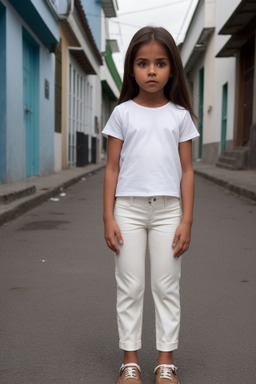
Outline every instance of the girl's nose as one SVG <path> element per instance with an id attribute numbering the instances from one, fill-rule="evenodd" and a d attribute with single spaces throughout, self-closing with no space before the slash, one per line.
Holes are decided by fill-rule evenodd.
<path id="1" fill-rule="evenodd" d="M 155 66 L 154 65 L 150 65 L 149 67 L 148 74 L 151 75 L 155 75 Z"/>

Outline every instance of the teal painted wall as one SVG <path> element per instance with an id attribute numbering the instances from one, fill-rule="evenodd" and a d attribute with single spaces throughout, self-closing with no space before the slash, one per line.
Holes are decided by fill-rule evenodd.
<path id="1" fill-rule="evenodd" d="M 0 2 L 0 82 L 1 86 L 0 87 L 0 183 L 4 181 L 6 177 L 6 10 L 4 6 Z"/>
<path id="2" fill-rule="evenodd" d="M 25 29 L 28 36 L 37 44 L 38 48 L 39 71 L 38 76 L 38 94 L 39 144 L 39 175 L 54 173 L 54 94 L 55 58 L 54 54 L 49 51 L 48 46 L 41 41 L 39 36 L 33 34 L 24 27 L 24 23 L 18 14 L 11 7 L 7 6 L 5 11 L 6 33 L 6 72 L 4 76 L 6 85 L 6 118 L 5 129 L 6 139 L 5 152 L 0 164 L 2 176 L 0 182 L 12 182 L 26 179 L 26 133 L 24 119 L 23 71 L 23 32 Z M 1 9 L 0 14 L 0 31 L 3 27 L 3 12 Z M 49 88 L 49 97 L 46 97 L 45 88 L 45 83 Z M 44 19 L 47 23 L 47 15 L 44 13 Z M 1 55 L 0 63 L 3 67 L 3 61 Z M 0 39 L 4 39 L 2 33 L 0 33 Z M 2 86 L 1 88 L 0 95 L 3 94 Z M 51 24 L 52 22 L 52 16 L 50 15 Z M 1 149 L 1 159 L 2 157 L 2 147 Z M 0 135 L 2 140 L 3 134 Z"/>

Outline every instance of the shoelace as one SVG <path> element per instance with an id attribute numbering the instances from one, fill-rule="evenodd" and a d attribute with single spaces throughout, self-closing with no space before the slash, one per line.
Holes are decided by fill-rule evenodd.
<path id="1" fill-rule="evenodd" d="M 176 366 L 172 365 L 164 365 L 164 364 L 156 367 L 154 372 L 156 373 L 156 372 L 159 367 L 160 373 L 160 378 L 163 379 L 168 379 L 173 381 L 173 379 L 172 374 L 176 372 L 177 368 Z"/>
<path id="2" fill-rule="evenodd" d="M 160 378 L 163 379 L 168 379 L 172 380 L 172 374 L 173 372 L 171 368 L 167 367 L 160 367 Z"/>
<path id="3" fill-rule="evenodd" d="M 134 367 L 126 367 L 125 370 L 125 379 L 133 378 L 137 378 L 136 373 L 136 368 Z"/>

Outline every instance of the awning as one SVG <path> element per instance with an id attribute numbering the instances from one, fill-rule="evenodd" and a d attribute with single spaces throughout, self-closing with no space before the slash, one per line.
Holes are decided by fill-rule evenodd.
<path id="1" fill-rule="evenodd" d="M 107 18 L 115 17 L 117 16 L 116 12 L 116 8 L 114 3 L 115 3 L 116 0 L 101 0 L 101 3 L 104 13 Z"/>
<path id="2" fill-rule="evenodd" d="M 201 33 L 195 45 L 187 62 L 185 66 L 185 71 L 187 74 L 194 68 L 194 64 L 196 63 L 206 50 L 207 48 L 207 43 L 215 28 L 211 27 L 207 27 L 209 28 L 203 28 Z"/>
<path id="3" fill-rule="evenodd" d="M 219 32 L 220 35 L 233 35 L 224 46 L 218 53 L 215 57 L 227 57 L 234 56 L 237 52 L 242 47 L 255 31 L 256 23 L 256 0 L 243 0 L 230 17 L 224 25 Z"/>
<path id="4" fill-rule="evenodd" d="M 87 74 L 92 74 L 92 75 L 96 74 L 96 73 L 93 67 L 87 57 L 83 49 L 79 47 L 69 47 L 69 50 L 72 55 L 78 63 L 83 69 Z"/>
<path id="5" fill-rule="evenodd" d="M 56 35 L 49 27 L 46 22 L 38 12 L 34 5 L 33 5 L 32 1 L 8 0 L 11 4 L 16 10 L 22 18 L 29 26 L 39 39 L 50 49 L 51 46 L 58 43 L 58 30 L 57 19 L 56 22 Z M 49 8 L 49 14 L 54 17 L 51 12 Z"/>

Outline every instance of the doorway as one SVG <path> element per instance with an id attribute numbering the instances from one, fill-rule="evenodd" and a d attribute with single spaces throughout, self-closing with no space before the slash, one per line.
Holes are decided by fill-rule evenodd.
<path id="1" fill-rule="evenodd" d="M 228 92 L 228 83 L 227 83 L 223 85 L 222 92 L 222 111 L 221 130 L 221 153 L 223 153 L 225 151 L 226 147 L 226 142 L 227 124 L 227 110 Z"/>
<path id="2" fill-rule="evenodd" d="M 252 122 L 253 106 L 253 97 L 254 67 L 255 45 L 255 37 L 250 38 L 240 51 L 239 79 L 238 100 L 238 122 L 236 138 L 236 146 L 245 146 L 248 144 L 250 137 L 250 130 Z"/>
<path id="3" fill-rule="evenodd" d="M 23 32 L 23 84 L 24 118 L 24 122 L 26 138 L 26 174 L 27 178 L 38 176 L 39 172 L 39 47 L 25 30 Z"/>

